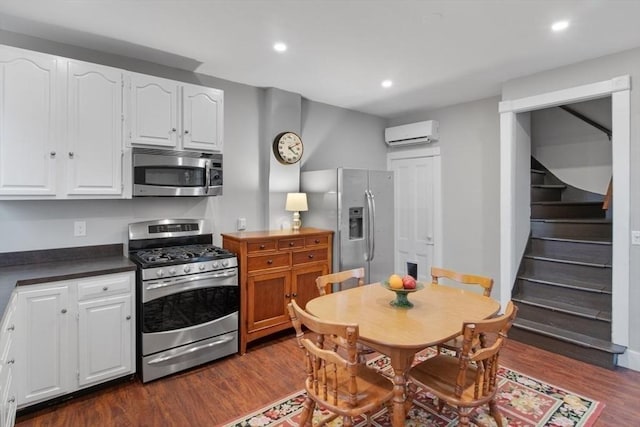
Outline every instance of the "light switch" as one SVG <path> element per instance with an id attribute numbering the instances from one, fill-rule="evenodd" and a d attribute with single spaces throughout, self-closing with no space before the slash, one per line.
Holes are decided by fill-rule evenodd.
<path id="1" fill-rule="evenodd" d="M 635 230 L 631 232 L 631 241 L 632 245 L 640 245 L 640 231 L 636 230 Z"/>
<path id="2" fill-rule="evenodd" d="M 237 219 L 237 230 L 239 231 L 246 230 L 246 218 L 241 217 Z"/>
<path id="3" fill-rule="evenodd" d="M 77 237 L 86 236 L 86 221 L 75 221 L 74 224 L 74 236 Z"/>

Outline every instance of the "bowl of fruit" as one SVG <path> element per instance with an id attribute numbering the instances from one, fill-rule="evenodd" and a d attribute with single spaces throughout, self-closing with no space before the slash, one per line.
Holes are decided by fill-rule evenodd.
<path id="1" fill-rule="evenodd" d="M 402 277 L 396 274 L 392 274 L 386 281 L 382 282 L 383 287 L 391 291 L 395 292 L 396 296 L 394 300 L 390 301 L 390 305 L 401 308 L 410 308 L 414 306 L 408 299 L 408 294 L 424 288 L 423 284 L 416 281 L 412 276 L 406 275 Z"/>

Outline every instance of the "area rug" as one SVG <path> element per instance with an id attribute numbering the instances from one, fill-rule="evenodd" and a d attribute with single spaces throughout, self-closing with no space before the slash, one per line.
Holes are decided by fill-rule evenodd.
<path id="1" fill-rule="evenodd" d="M 592 426 L 604 407 L 603 403 L 541 381 L 502 366 L 499 371 L 499 389 L 497 395 L 497 401 L 504 420 L 503 424 L 512 427 L 587 427 Z M 225 427 L 259 426 L 264 427 L 281 427 L 298 426 L 297 420 L 302 410 L 305 393 L 301 390 L 250 414 L 226 424 Z M 445 406 L 439 414 L 433 396 L 419 388 L 414 399 L 414 405 L 407 415 L 405 426 L 416 427 L 452 427 L 458 424 L 455 409 Z M 484 407 L 474 411 L 472 426 L 476 426 L 476 421 L 483 425 L 495 426 L 495 422 L 488 414 L 488 408 Z M 371 416 L 371 426 L 386 427 L 391 425 L 389 414 L 385 408 Z M 384 373 L 388 373 L 390 369 L 388 357 L 378 356 L 367 363 Z M 313 425 L 331 414 L 323 410 L 316 409 L 313 418 Z M 433 355 L 433 350 L 428 350 L 416 356 L 415 364 Z M 357 427 L 368 425 L 366 418 L 356 418 L 353 425 Z M 342 426 L 341 418 L 326 424 L 332 427 Z"/>

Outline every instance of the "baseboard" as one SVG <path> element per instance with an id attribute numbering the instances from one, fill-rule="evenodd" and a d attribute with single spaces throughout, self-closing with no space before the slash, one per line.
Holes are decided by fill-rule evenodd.
<path id="1" fill-rule="evenodd" d="M 627 349 L 624 353 L 618 356 L 618 365 L 623 367 L 637 371 L 640 371 L 640 352 Z"/>

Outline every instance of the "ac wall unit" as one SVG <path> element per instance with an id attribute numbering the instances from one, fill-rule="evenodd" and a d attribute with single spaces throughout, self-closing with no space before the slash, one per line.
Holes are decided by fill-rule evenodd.
<path id="1" fill-rule="evenodd" d="M 437 121 L 431 120 L 386 128 L 385 131 L 385 140 L 386 144 L 393 147 L 398 146 L 429 143 L 438 140 L 439 136 L 438 131 L 439 125 Z"/>

